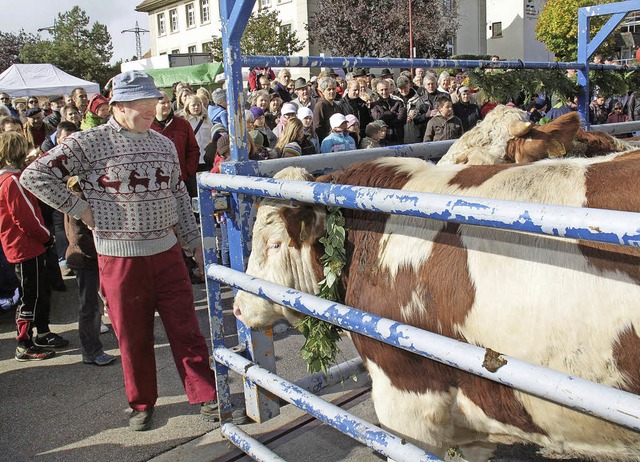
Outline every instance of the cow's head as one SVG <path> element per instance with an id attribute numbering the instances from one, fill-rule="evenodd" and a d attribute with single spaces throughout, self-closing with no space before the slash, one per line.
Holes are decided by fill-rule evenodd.
<path id="1" fill-rule="evenodd" d="M 504 158 L 506 162 L 524 163 L 533 162 L 547 158 L 563 157 L 570 150 L 581 124 L 581 120 L 578 112 L 571 112 L 560 117 L 545 125 L 539 126 L 529 122 L 513 122 L 509 128 L 509 133 L 513 138 L 508 141 L 506 153 Z"/>
<path id="2" fill-rule="evenodd" d="M 318 283 L 322 278 L 322 267 L 319 261 L 322 249 L 318 241 L 325 233 L 325 213 L 322 207 L 302 204 L 292 204 L 281 200 L 265 199 L 259 205 L 252 235 L 252 249 L 246 270 L 247 274 L 308 293 L 315 294 L 318 290 Z M 302 317 L 300 314 L 264 299 L 239 290 L 234 303 L 234 313 L 242 322 L 251 327 L 261 327 L 283 318 L 293 323 Z M 313 177 L 305 169 L 289 167 L 274 175 L 274 178 L 304 181 L 313 181 Z"/>
<path id="3" fill-rule="evenodd" d="M 454 164 L 489 165 L 507 163 L 521 163 L 537 161 L 546 158 L 563 156 L 571 149 L 571 145 L 580 127 L 580 116 L 576 113 L 569 113 L 543 126 L 535 125 L 527 120 L 527 113 L 519 109 L 503 106 L 499 106 L 487 114 L 482 122 L 466 133 L 450 147 L 447 153 L 438 164 Z"/>

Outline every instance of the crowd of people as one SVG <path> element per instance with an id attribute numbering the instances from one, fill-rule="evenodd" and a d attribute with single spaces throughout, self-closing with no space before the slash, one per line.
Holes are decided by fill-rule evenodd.
<path id="1" fill-rule="evenodd" d="M 213 420 L 217 415 L 217 404 L 206 344 L 198 328 L 193 305 L 191 283 L 203 282 L 203 261 L 196 215 L 191 210 L 189 198 L 197 196 L 196 173 L 206 171 L 218 173 L 230 156 L 229 119 L 225 89 L 192 88 L 188 83 L 175 83 L 170 94 L 156 88 L 151 77 L 139 71 L 121 73 L 112 80 L 108 93 L 89 96 L 84 88 L 76 88 L 68 95 L 14 99 L 0 91 L 0 272 L 0 310 L 16 309 L 16 361 L 47 360 L 70 342 L 49 329 L 51 290 L 66 290 L 63 275 L 75 274 L 80 298 L 78 327 L 84 363 L 105 367 L 117 359 L 104 351 L 99 336 L 110 329 L 101 322 L 105 306 L 119 343 L 127 395 L 131 408 L 130 427 L 135 430 L 149 429 L 157 394 L 153 356 L 153 315 L 158 310 L 168 332 L 176 363 L 191 403 L 201 403 L 202 417 Z M 249 71 L 245 115 L 250 160 L 261 160 L 456 139 L 479 123 L 498 102 L 481 100 L 479 93 L 445 71 L 438 74 L 420 68 L 400 70 L 397 77 L 387 68 L 377 76 L 362 68 L 340 77 L 331 69 L 323 69 L 317 77 L 292 79 L 290 71 L 254 68 Z M 640 120 L 640 101 L 634 93 L 611 98 L 597 93 L 591 105 L 591 124 Z M 523 106 L 532 122 L 552 119 L 577 108 L 575 100 L 551 105 L 548 95 L 541 94 Z M 222 264 L 229 265 L 225 217 L 217 214 Z M 152 192 L 154 201 L 144 199 Z"/>

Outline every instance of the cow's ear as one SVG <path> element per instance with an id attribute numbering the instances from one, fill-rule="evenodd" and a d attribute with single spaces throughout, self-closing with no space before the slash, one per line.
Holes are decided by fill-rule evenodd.
<path id="1" fill-rule="evenodd" d="M 317 207 L 303 205 L 296 207 L 284 207 L 278 210 L 284 222 L 287 232 L 291 239 L 290 246 L 300 249 L 304 243 L 311 244 L 324 235 L 324 216 L 318 211 Z"/>

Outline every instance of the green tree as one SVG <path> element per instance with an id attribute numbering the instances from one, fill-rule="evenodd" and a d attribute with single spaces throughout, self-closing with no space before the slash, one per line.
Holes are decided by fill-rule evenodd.
<path id="1" fill-rule="evenodd" d="M 407 0 L 355 0 L 346 6 L 343 0 L 318 0 L 318 10 L 311 15 L 307 28 L 311 33 L 311 41 L 335 56 L 404 57 L 409 57 L 410 30 L 408 6 Z M 443 58 L 448 56 L 447 45 L 459 26 L 457 13 L 452 2 L 444 2 L 440 0 L 412 0 L 412 26 L 413 44 L 418 58 Z"/>
<path id="2" fill-rule="evenodd" d="M 545 44 L 547 49 L 555 54 L 557 60 L 562 62 L 573 61 L 577 60 L 578 12 L 578 8 L 615 2 L 619 0 L 548 0 L 540 14 L 536 26 L 536 39 Z M 615 54 L 615 40 L 613 33 L 601 46 L 598 51 L 607 56 Z M 595 35 L 610 16 L 591 17 L 591 38 Z"/>
<path id="3" fill-rule="evenodd" d="M 296 33 L 289 30 L 283 29 L 281 21 L 276 10 L 266 10 L 262 9 L 256 13 L 252 13 L 248 21 L 247 26 L 242 36 L 240 45 L 242 54 L 249 56 L 257 55 L 278 56 L 290 56 L 304 48 L 304 43 L 299 40 Z M 219 37 L 213 37 L 213 41 L 210 52 L 214 61 L 221 62 L 223 58 L 222 45 L 222 39 Z"/>
<path id="4" fill-rule="evenodd" d="M 26 63 L 49 63 L 55 65 L 69 74 L 104 85 L 112 75 L 113 70 L 109 63 L 113 53 L 111 38 L 106 26 L 97 22 L 89 26 L 90 20 L 86 13 L 76 5 L 69 11 L 58 15 L 52 32 L 53 40 L 41 40 L 33 44 L 24 45 L 20 53 L 21 59 Z"/>
<path id="5" fill-rule="evenodd" d="M 27 33 L 22 29 L 17 34 L 0 32 L 0 72 L 2 72 L 8 68 L 13 64 L 22 62 L 20 58 L 20 50 L 27 44 L 33 44 L 38 41 L 38 37 L 32 33 Z"/>

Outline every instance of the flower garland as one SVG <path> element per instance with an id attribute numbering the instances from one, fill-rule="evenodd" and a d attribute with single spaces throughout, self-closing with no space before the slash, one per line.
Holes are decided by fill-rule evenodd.
<path id="1" fill-rule="evenodd" d="M 333 301 L 340 301 L 339 291 L 340 276 L 346 263 L 346 254 L 344 244 L 346 236 L 344 225 L 344 218 L 339 207 L 327 207 L 326 234 L 320 241 L 324 246 L 324 255 L 320 258 L 324 268 L 324 279 L 319 282 L 319 297 Z M 301 355 L 307 362 L 307 369 L 309 373 L 321 371 L 327 374 L 329 366 L 334 363 L 338 352 L 337 343 L 340 339 L 341 328 L 337 326 L 310 316 L 307 316 L 295 325 L 303 334 L 306 340 L 301 349 Z"/>

